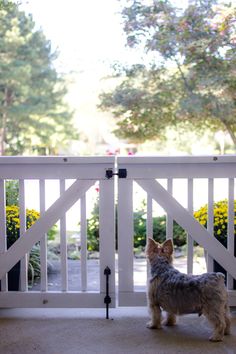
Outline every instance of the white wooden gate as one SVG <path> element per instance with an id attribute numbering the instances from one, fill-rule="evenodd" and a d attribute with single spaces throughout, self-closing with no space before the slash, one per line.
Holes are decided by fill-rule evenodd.
<path id="1" fill-rule="evenodd" d="M 153 206 L 155 201 L 167 212 L 167 238 L 173 237 L 173 220 L 177 221 L 188 233 L 187 258 L 187 271 L 191 274 L 193 267 L 194 240 L 204 247 L 207 254 L 207 267 L 210 272 L 213 268 L 213 259 L 220 263 L 227 271 L 227 285 L 231 307 L 236 305 L 236 292 L 233 288 L 233 279 L 236 279 L 236 270 L 234 224 L 235 214 L 234 210 L 236 165 L 236 157 L 232 156 L 210 157 L 118 157 L 116 161 L 114 157 L 39 157 L 35 158 L 7 157 L 0 157 L 0 277 L 1 281 L 0 308 L 9 307 L 103 307 L 107 288 L 104 270 L 108 267 L 111 273 L 109 277 L 109 294 L 112 307 L 116 306 L 116 293 L 118 293 L 118 306 L 137 306 L 146 304 L 145 283 L 141 286 L 135 286 L 134 281 L 142 277 L 141 267 L 146 268 L 146 259 L 140 260 L 138 268 L 134 262 L 133 247 L 133 217 L 135 198 L 133 186 L 139 186 L 139 191 L 142 190 L 147 199 L 147 235 L 152 237 L 153 227 Z M 100 235 L 99 260 L 99 289 L 89 290 L 87 255 L 86 204 L 88 190 L 99 181 L 99 231 Z M 81 257 L 80 261 L 81 277 L 80 291 L 69 291 L 68 280 L 66 213 L 77 200 L 80 200 L 81 239 Z M 7 251 L 6 242 L 6 232 L 5 183 L 7 179 L 19 180 L 20 190 L 19 202 L 20 210 L 20 238 Z M 60 221 L 61 261 L 61 288 L 57 291 L 49 291 L 47 275 L 47 232 L 58 220 Z M 224 248 L 213 236 L 213 206 L 215 193 L 219 179 L 226 186 L 228 203 L 228 249 Z M 26 231 L 25 180 L 39 181 L 40 219 Z M 40 242 L 41 283 L 39 291 L 29 291 L 27 275 L 27 255 L 37 242 Z M 195 194 L 205 194 L 208 206 L 208 226 L 207 230 L 198 223 L 192 215 L 195 208 Z M 45 188 L 47 180 L 58 180 L 60 187 L 60 196 L 48 209 L 45 204 L 45 193 L 49 193 Z M 8 271 L 20 260 L 21 263 L 20 291 L 8 291 Z M 115 186 L 117 182 L 118 189 L 118 268 L 115 267 Z M 184 181 L 186 187 L 181 187 L 181 193 L 186 194 L 186 206 L 173 196 L 175 181 Z M 195 183 L 204 179 L 207 185 L 207 190 L 197 189 Z M 115 271 L 118 271 L 118 283 L 115 282 Z M 71 185 L 67 187 L 67 180 L 72 181 Z M 36 195 L 38 191 L 32 190 L 32 195 Z M 118 180 L 113 176 L 118 173 Z"/>
<path id="2" fill-rule="evenodd" d="M 173 235 L 173 219 L 188 232 L 188 262 L 187 269 L 188 273 L 192 273 L 193 263 L 193 239 L 204 248 L 207 253 L 207 271 L 213 271 L 213 258 L 228 271 L 227 284 L 231 306 L 236 306 L 236 290 L 233 290 L 233 278 L 236 279 L 236 259 L 234 255 L 234 182 L 236 175 L 236 158 L 231 156 L 219 156 L 217 157 L 122 157 L 118 157 L 117 168 L 127 172 L 126 178 L 120 178 L 118 184 L 118 241 L 119 247 L 118 252 L 119 294 L 118 298 L 120 306 L 134 306 L 145 305 L 146 301 L 145 287 L 137 289 L 134 285 L 133 226 L 134 197 L 133 192 L 134 182 L 146 192 L 147 200 L 147 236 L 152 237 L 153 201 L 157 202 L 167 213 L 167 224 L 166 237 L 170 239 Z M 228 212 L 228 244 L 227 249 L 218 242 L 213 236 L 213 219 L 214 185 L 218 179 L 227 186 Z M 194 182 L 201 179 L 207 179 L 208 226 L 207 230 L 193 217 L 194 189 Z M 173 181 L 185 179 L 186 190 L 181 192 L 186 194 L 186 208 L 172 196 Z M 166 188 L 162 187 L 162 181 L 166 181 Z M 198 190 L 198 194 L 205 192 Z"/>
<path id="3" fill-rule="evenodd" d="M 106 179 L 106 170 L 114 168 L 114 157 L 98 157 L 94 158 L 76 157 L 28 157 L 24 158 L 18 157 L 1 157 L 0 162 L 0 228 L 1 232 L 0 245 L 0 277 L 1 281 L 0 308 L 9 307 L 104 307 L 104 299 L 106 291 L 106 278 L 103 270 L 108 267 L 111 273 L 109 277 L 109 295 L 111 299 L 111 306 L 115 307 L 115 266 L 114 207 L 114 179 Z M 99 183 L 99 231 L 100 235 L 99 246 L 99 261 L 100 287 L 95 291 L 88 291 L 87 276 L 86 201 L 86 192 L 98 181 Z M 81 257 L 80 261 L 81 275 L 81 291 L 68 291 L 67 239 L 66 234 L 66 213 L 77 200 L 81 201 L 80 212 L 81 216 Z M 5 180 L 19 180 L 20 190 L 19 202 L 20 210 L 20 237 L 7 251 L 6 247 L 6 226 L 5 221 L 6 217 L 5 200 Z M 61 285 L 60 291 L 48 291 L 47 270 L 47 247 L 46 232 L 60 219 Z M 25 223 L 26 216 L 25 203 L 25 183 L 27 179 L 39 181 L 40 218 L 27 230 Z M 35 244 L 40 241 L 41 280 L 40 291 L 29 291 L 27 275 L 27 255 Z M 45 180 L 58 180 L 60 185 L 60 196 L 49 208 L 45 208 Z M 8 291 L 8 281 L 7 272 L 20 260 L 21 263 L 20 291 Z M 74 181 L 70 186 L 66 188 L 67 179 Z M 32 189 L 32 195 L 38 192 Z"/>

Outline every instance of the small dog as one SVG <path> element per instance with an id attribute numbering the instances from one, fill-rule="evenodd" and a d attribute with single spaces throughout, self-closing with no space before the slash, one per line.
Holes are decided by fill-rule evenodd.
<path id="1" fill-rule="evenodd" d="M 167 318 L 164 324 L 168 326 L 172 326 L 176 324 L 176 315 L 195 313 L 205 315 L 214 328 L 213 334 L 209 339 L 212 341 L 222 341 L 224 336 L 230 333 L 230 315 L 227 292 L 224 283 L 224 275 L 221 273 L 207 273 L 200 275 L 188 275 L 181 273 L 173 267 L 172 262 L 173 248 L 173 244 L 171 240 L 167 240 L 161 245 L 149 237 L 146 249 L 146 254 L 150 263 L 151 277 L 149 284 L 147 296 L 149 308 L 151 316 L 151 321 L 147 323 L 147 327 L 151 329 L 157 329 L 161 328 L 161 310 L 167 311 Z"/>

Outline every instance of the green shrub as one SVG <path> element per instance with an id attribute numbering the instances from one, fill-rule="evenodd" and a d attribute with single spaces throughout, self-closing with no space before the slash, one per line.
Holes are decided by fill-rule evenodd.
<path id="1" fill-rule="evenodd" d="M 17 180 L 6 180 L 6 205 L 19 205 L 19 181 Z"/>
<path id="2" fill-rule="evenodd" d="M 144 248 L 146 244 L 146 214 L 144 210 L 134 212 L 134 248 Z M 157 242 L 161 243 L 165 241 L 166 237 L 166 216 L 165 215 L 158 217 L 153 217 L 153 237 Z M 174 221 L 173 226 L 173 238 L 174 244 L 178 247 L 182 246 L 186 244 L 186 233 L 184 229 Z"/>
<path id="3" fill-rule="evenodd" d="M 15 205 L 7 205 L 6 208 L 6 222 L 7 244 L 8 249 L 20 236 L 20 224 L 19 211 L 19 207 Z M 28 267 L 28 276 L 32 283 L 36 277 L 40 277 L 40 250 L 39 243 L 35 244 L 30 252 Z M 26 209 L 26 229 L 30 228 L 40 216 L 40 213 L 32 209 Z M 54 239 L 55 235 L 57 232 L 55 224 L 48 233 L 48 239 Z"/>
<path id="4" fill-rule="evenodd" d="M 227 244 L 227 235 L 228 213 L 228 204 L 227 200 L 221 200 L 223 201 L 215 202 L 214 205 L 214 235 L 222 244 L 226 246 Z M 208 208 L 207 204 L 203 206 L 200 209 L 194 213 L 194 217 L 198 220 L 200 224 L 207 228 Z M 236 200 L 234 203 L 234 216 L 236 212 Z M 236 219 L 235 217 L 234 224 L 236 224 Z"/>
<path id="5" fill-rule="evenodd" d="M 143 249 L 146 244 L 146 218 L 145 205 L 140 207 L 140 210 L 134 212 L 134 249 Z M 89 251 L 99 251 L 99 213 L 98 200 L 94 206 L 91 216 L 87 224 L 88 246 Z M 153 217 L 153 236 L 155 240 L 161 243 L 166 239 L 166 216 L 162 216 L 158 217 Z M 173 230 L 173 236 L 174 242 L 177 247 L 182 246 L 186 244 L 186 232 L 174 221 Z M 116 229 L 116 247 L 117 245 L 117 207 L 116 210 L 116 221 L 115 225 Z"/>
<path id="6" fill-rule="evenodd" d="M 97 200 L 94 205 L 94 207 L 92 211 L 91 216 L 87 223 L 87 245 L 88 251 L 99 251 L 99 209 L 98 200 Z"/>

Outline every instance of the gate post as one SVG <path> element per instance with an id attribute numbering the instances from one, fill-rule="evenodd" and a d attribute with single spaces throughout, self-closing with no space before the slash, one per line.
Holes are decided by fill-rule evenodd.
<path id="1" fill-rule="evenodd" d="M 114 186 L 114 180 L 113 178 L 107 179 L 99 181 L 99 240 L 100 262 L 100 292 L 106 294 L 106 280 L 104 276 L 104 269 L 109 268 L 111 273 L 109 276 L 109 295 L 111 298 L 111 306 L 115 308 L 115 209 Z"/>

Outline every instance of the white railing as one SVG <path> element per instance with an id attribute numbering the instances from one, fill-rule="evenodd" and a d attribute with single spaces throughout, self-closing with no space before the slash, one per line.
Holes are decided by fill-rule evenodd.
<path id="1" fill-rule="evenodd" d="M 106 278 L 103 271 L 108 266 L 112 272 L 109 278 L 109 288 L 112 306 L 116 306 L 116 295 L 121 306 L 145 305 L 146 301 L 145 291 L 147 278 L 146 261 L 142 260 L 136 262 L 133 256 L 133 242 L 134 230 L 133 217 L 136 206 L 145 197 L 147 202 L 147 236 L 153 236 L 153 216 L 165 212 L 167 216 L 166 238 L 173 238 L 173 220 L 177 221 L 187 232 L 187 250 L 186 271 L 191 274 L 194 269 L 194 241 L 203 246 L 206 255 L 208 272 L 213 270 L 213 258 L 227 270 L 227 284 L 231 306 L 236 306 L 236 292 L 233 281 L 236 277 L 236 270 L 234 224 L 234 212 L 236 161 L 236 156 L 218 156 L 216 157 L 117 157 L 41 157 L 0 157 L 0 228 L 1 232 L 0 245 L 0 276 L 1 282 L 0 307 L 40 307 L 103 307 L 106 290 Z M 91 291 L 88 262 L 87 241 L 87 223 L 91 189 L 97 183 L 99 183 L 99 231 L 100 235 L 99 246 L 98 279 L 96 289 Z M 79 262 L 80 282 L 76 291 L 70 291 L 68 283 L 69 274 L 67 246 L 68 226 L 68 212 L 74 204 L 74 215 L 80 222 L 81 249 Z M 20 219 L 20 237 L 7 251 L 6 240 L 6 213 L 5 202 L 6 198 L 5 181 L 10 179 L 18 180 L 20 188 L 19 195 Z M 49 290 L 47 269 L 48 265 L 47 232 L 58 220 L 60 224 L 60 257 L 61 279 L 60 289 L 56 291 Z M 213 236 L 214 223 L 213 212 L 214 201 L 228 199 L 228 235 L 227 250 Z M 28 255 L 33 246 L 40 241 L 40 260 L 41 274 L 39 291 L 29 290 L 27 273 L 28 263 Z M 8 271 L 20 260 L 21 263 L 20 291 L 8 291 Z M 34 225 L 26 230 L 25 219 L 30 194 L 30 199 L 37 199 L 40 217 Z M 193 217 L 193 211 L 208 203 L 208 226 L 206 231 Z M 118 267 L 115 266 L 115 210 L 116 190 L 118 190 Z M 58 194 L 48 206 L 48 201 L 53 193 L 51 183 L 57 184 Z M 112 172 L 117 173 L 123 170 L 117 181 Z M 119 274 L 116 288 L 115 273 Z"/>

